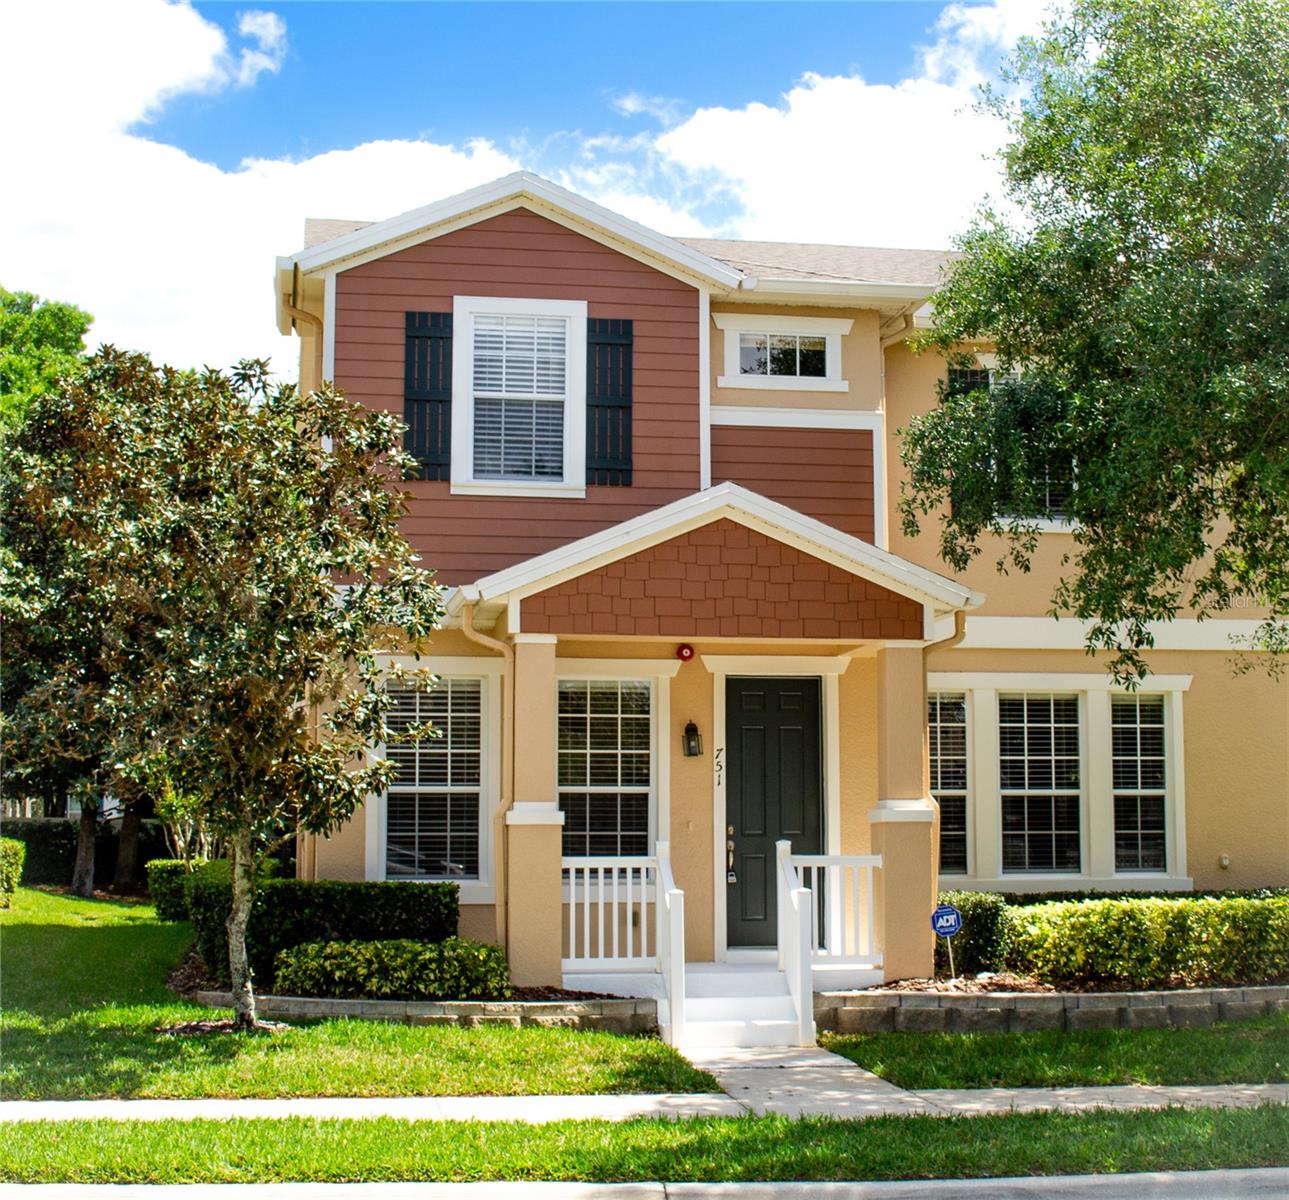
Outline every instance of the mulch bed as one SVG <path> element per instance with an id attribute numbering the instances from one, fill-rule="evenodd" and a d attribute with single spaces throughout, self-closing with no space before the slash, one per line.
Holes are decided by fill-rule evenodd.
<path id="1" fill-rule="evenodd" d="M 191 947 L 177 966 L 169 974 L 166 981 L 169 989 L 186 999 L 191 999 L 197 991 L 211 989 L 216 985 L 209 975 L 195 947 Z"/>
<path id="2" fill-rule="evenodd" d="M 237 1032 L 276 1033 L 292 1028 L 287 1023 L 259 1019 L 252 1030 L 242 1031 L 231 1018 L 220 1020 L 198 1020 L 167 1026 L 155 1027 L 154 1032 L 172 1036 L 185 1037 Z"/>
<path id="3" fill-rule="evenodd" d="M 541 1002 L 558 1001 L 615 1000 L 624 998 L 614 994 L 543 986 L 539 987 L 513 987 L 513 999 L 519 1001 L 537 1001 Z"/>
<path id="4" fill-rule="evenodd" d="M 1031 977 L 1004 972 L 949 979 L 906 979 L 883 984 L 879 990 L 905 992 L 930 992 L 964 994 L 1000 992 L 1053 992 L 1057 990 L 1052 984 L 1042 982 Z"/>

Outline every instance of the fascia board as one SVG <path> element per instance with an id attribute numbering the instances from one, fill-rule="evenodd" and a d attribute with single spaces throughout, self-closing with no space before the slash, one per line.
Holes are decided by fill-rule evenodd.
<path id="1" fill-rule="evenodd" d="M 835 297 L 862 308 L 866 300 L 876 303 L 887 303 L 893 300 L 908 301 L 926 300 L 936 289 L 934 285 L 855 280 L 826 280 L 779 278 L 753 280 L 745 279 L 737 298 L 748 302 L 769 301 L 779 297 Z"/>

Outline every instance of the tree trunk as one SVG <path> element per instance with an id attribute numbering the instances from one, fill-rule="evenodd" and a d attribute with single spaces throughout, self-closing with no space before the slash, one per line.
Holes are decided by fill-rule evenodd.
<path id="1" fill-rule="evenodd" d="M 138 852 L 142 819 L 140 803 L 136 801 L 126 805 L 121 824 L 113 884 L 113 891 L 128 893 L 138 891 L 141 883 L 138 868 Z"/>
<path id="2" fill-rule="evenodd" d="M 70 890 L 72 894 L 90 898 L 93 893 L 98 804 L 97 800 L 83 797 L 79 823 L 76 856 Z"/>
<path id="3" fill-rule="evenodd" d="M 246 948 L 246 931 L 251 908 L 253 876 L 252 839 L 249 830 L 241 829 L 231 838 L 232 860 L 232 900 L 227 926 L 230 973 L 235 1026 L 250 1030 L 256 1023 L 255 1002 Z"/>

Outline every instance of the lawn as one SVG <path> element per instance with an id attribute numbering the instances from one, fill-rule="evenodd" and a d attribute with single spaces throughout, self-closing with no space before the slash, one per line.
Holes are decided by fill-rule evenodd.
<path id="1" fill-rule="evenodd" d="M 907 1034 L 823 1035 L 822 1045 L 899 1086 L 912 1089 L 1144 1084 L 1149 1085 L 1289 1082 L 1289 1012 L 1248 1021 L 1188 1029 L 1049 1031 L 1002 1034 Z"/>
<path id="2" fill-rule="evenodd" d="M 273 1034 L 235 1034 L 185 1039 L 156 1032 L 157 1028 L 215 1013 L 181 1001 L 166 988 L 164 979 L 192 938 L 189 926 L 158 922 L 150 906 L 130 902 L 80 899 L 24 888 L 0 918 L 0 1036 L 3 1040 L 0 1085 L 1 1098 L 370 1096 L 569 1093 L 706 1092 L 719 1090 L 713 1079 L 657 1040 L 601 1033 L 542 1029 L 417 1027 L 357 1021 L 320 1021 Z"/>
<path id="3" fill-rule="evenodd" d="M 885 1117 L 862 1121 L 768 1118 L 562 1122 L 555 1124 L 405 1122 L 384 1118 L 358 1121 L 266 1120 L 42 1123 L 9 1127 L 13 1135 L 0 1137 L 0 1179 L 7 1182 L 162 1183 L 309 1181 L 628 1180 L 710 1181 L 941 1178 L 1269 1166 L 1289 1163 L 1289 1108 L 1268 1106 L 1254 1109 L 1030 1114 L 971 1118 Z"/>

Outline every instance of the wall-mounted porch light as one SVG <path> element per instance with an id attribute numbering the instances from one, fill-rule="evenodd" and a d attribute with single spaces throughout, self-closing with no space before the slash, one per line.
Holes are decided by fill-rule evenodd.
<path id="1" fill-rule="evenodd" d="M 695 722 L 691 721 L 684 727 L 682 744 L 684 756 L 689 757 L 701 756 L 703 752 L 702 737 Z"/>

